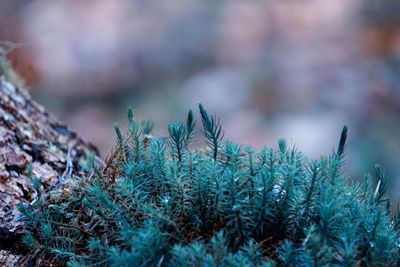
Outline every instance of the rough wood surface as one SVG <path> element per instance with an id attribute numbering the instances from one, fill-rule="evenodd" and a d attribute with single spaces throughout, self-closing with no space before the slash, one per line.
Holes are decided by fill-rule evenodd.
<path id="1" fill-rule="evenodd" d="M 31 179 L 28 174 L 28 169 L 31 168 L 33 176 L 41 179 L 44 191 L 47 191 L 61 183 L 70 176 L 79 175 L 85 160 L 90 153 L 99 154 L 94 146 L 84 141 L 62 124 L 53 116 L 45 111 L 43 107 L 33 101 L 25 89 L 16 87 L 0 74 L 0 266 L 18 266 L 20 257 L 14 253 L 22 253 L 17 241 L 23 231 L 22 226 L 18 219 L 19 215 L 15 205 L 19 203 L 29 204 L 34 199 L 36 194 L 31 185 Z"/>
<path id="2" fill-rule="evenodd" d="M 9 251 L 1 250 L 0 251 L 0 266 L 15 266 L 22 265 L 20 264 L 23 257 L 18 255 L 16 255 Z"/>

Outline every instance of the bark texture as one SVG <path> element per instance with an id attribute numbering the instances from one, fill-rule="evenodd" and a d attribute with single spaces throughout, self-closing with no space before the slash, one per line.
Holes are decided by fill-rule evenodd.
<path id="1" fill-rule="evenodd" d="M 84 141 L 75 133 L 71 131 L 32 99 L 25 89 L 16 86 L 10 82 L 0 72 L 0 266 L 25 266 L 23 254 L 24 252 L 17 242 L 23 232 L 23 226 L 19 219 L 20 215 L 15 206 L 20 203 L 28 204 L 35 198 L 36 194 L 31 185 L 31 177 L 27 174 L 30 168 L 33 176 L 41 179 L 44 192 L 55 188 L 64 181 L 72 176 L 80 174 L 87 158 L 90 153 L 98 154 L 97 149 L 89 143 Z"/>

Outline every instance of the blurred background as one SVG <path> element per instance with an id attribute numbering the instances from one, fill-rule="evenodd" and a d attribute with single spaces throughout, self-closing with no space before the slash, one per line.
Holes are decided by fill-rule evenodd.
<path id="1" fill-rule="evenodd" d="M 336 147 L 342 126 L 347 123 L 350 130 L 348 150 L 348 168 L 353 175 L 360 178 L 366 172 L 373 172 L 374 163 L 380 163 L 387 171 L 393 192 L 400 189 L 400 2 L 396 0 L 294 0 L 272 1 L 170 0 L 166 1 L 148 0 L 77 0 L 0 0 L 0 39 L 21 43 L 22 47 L 8 54 L 13 65 L 25 80 L 35 98 L 82 136 L 96 145 L 105 157 L 114 143 L 113 122 L 125 120 L 127 106 L 132 106 L 140 119 L 151 118 L 155 123 L 155 135 L 166 134 L 167 122 L 176 119 L 183 119 L 188 109 L 197 109 L 197 103 L 202 102 L 210 112 L 218 114 L 221 118 L 227 139 L 259 147 L 263 145 L 276 146 L 277 138 L 284 138 L 314 158 L 330 153 Z"/>

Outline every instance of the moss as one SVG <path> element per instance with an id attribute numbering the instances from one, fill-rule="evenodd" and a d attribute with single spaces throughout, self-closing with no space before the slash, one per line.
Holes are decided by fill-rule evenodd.
<path id="1" fill-rule="evenodd" d="M 32 207 L 21 206 L 20 210 L 25 214 L 28 232 L 23 241 L 39 257 L 44 257 L 55 263 L 73 266 L 352 266 L 395 266 L 399 264 L 399 217 L 390 213 L 390 202 L 385 193 L 385 177 L 381 168 L 377 166 L 376 179 L 369 176 L 358 182 L 349 182 L 342 170 L 345 159 L 344 149 L 347 137 L 347 127 L 343 129 L 337 153 L 312 161 L 294 147 L 287 147 L 285 140 L 280 140 L 277 149 L 264 148 L 259 151 L 230 142 L 222 142 L 223 133 L 218 119 L 210 114 L 200 105 L 201 121 L 208 148 L 203 150 L 190 148 L 195 126 L 192 111 L 188 116 L 186 123 L 174 122 L 169 125 L 169 137 L 154 138 L 149 136 L 149 130 L 144 131 L 130 110 L 128 114 L 127 133 L 123 134 L 117 124 L 117 146 L 109 157 L 104 168 L 93 166 L 86 176 L 70 180 L 58 194 L 42 194 Z"/>

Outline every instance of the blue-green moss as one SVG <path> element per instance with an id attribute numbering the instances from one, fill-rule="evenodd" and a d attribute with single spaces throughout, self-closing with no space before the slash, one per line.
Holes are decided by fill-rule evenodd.
<path id="1" fill-rule="evenodd" d="M 128 114 L 128 130 L 125 136 L 116 125 L 117 146 L 106 162 L 106 168 L 95 166 L 87 176 L 73 179 L 58 193 L 42 194 L 32 207 L 19 207 L 27 219 L 26 223 L 29 230 L 23 241 L 36 255 L 73 266 L 356 266 L 399 266 L 399 217 L 390 212 L 390 202 L 385 193 L 385 181 L 383 171 L 377 166 L 376 179 L 369 176 L 358 182 L 349 182 L 342 170 L 348 128 L 343 129 L 337 151 L 330 156 L 311 161 L 302 152 L 287 146 L 285 140 L 280 140 L 278 149 L 264 148 L 259 151 L 230 142 L 222 143 L 223 134 L 218 118 L 209 115 L 200 105 L 201 119 L 208 149 L 189 149 L 195 127 L 193 113 L 189 113 L 186 123 L 176 122 L 169 125 L 169 137 L 155 138 L 148 136 L 149 130 L 144 131 L 134 117 L 131 110 Z"/>

